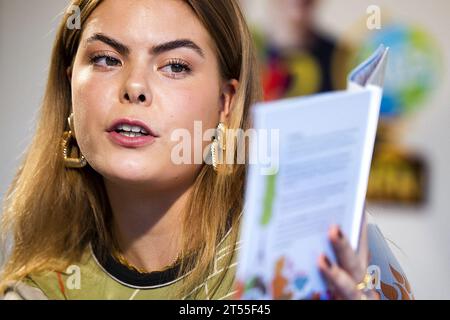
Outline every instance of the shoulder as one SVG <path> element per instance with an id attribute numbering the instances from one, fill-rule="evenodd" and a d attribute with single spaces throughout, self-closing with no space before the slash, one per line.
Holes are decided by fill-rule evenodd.
<path id="1" fill-rule="evenodd" d="M 400 264 L 391 249 L 386 239 L 383 235 L 379 227 L 374 223 L 368 223 L 368 227 L 367 231 L 369 251 L 369 263 L 368 272 L 372 280 L 372 285 L 378 292 L 382 299 L 393 300 L 409 300 L 414 298 L 410 284 Z"/>
<path id="2" fill-rule="evenodd" d="M 28 277 L 20 281 L 15 281 L 8 284 L 3 296 L 0 296 L 0 300 L 48 300 L 48 298 L 35 282 L 31 280 L 32 279 Z"/>
<path id="3" fill-rule="evenodd" d="M 28 274 L 25 278 L 19 281 L 12 282 L 8 284 L 2 298 L 6 300 L 39 300 L 43 299 L 54 300 L 63 300 L 68 299 L 68 294 L 67 289 L 73 280 L 72 278 L 80 278 L 80 271 L 86 271 L 90 264 L 89 260 L 84 260 L 88 257 L 87 252 L 76 266 L 77 270 L 73 270 L 75 265 L 71 265 L 65 270 L 56 271 L 54 270 L 50 270 Z"/>
<path id="4" fill-rule="evenodd" d="M 9 283 L 4 292 L 4 296 L 0 298 L 6 300 L 56 300 L 67 299 L 64 288 L 64 273 L 55 271 L 48 271 L 44 272 L 30 274 L 22 280 Z"/>

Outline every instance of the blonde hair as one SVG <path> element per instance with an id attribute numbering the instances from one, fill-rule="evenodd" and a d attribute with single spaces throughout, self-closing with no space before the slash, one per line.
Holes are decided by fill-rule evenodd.
<path id="1" fill-rule="evenodd" d="M 71 14 L 66 12 L 58 29 L 53 49 L 48 81 L 35 134 L 4 200 L 2 219 L 2 234 L 4 244 L 10 235 L 12 242 L 10 250 L 4 249 L 8 254 L 1 276 L 0 293 L 4 290 L 7 282 L 13 280 L 18 281 L 30 274 L 51 270 L 63 270 L 72 263 L 79 261 L 88 246 L 94 239 L 109 250 L 114 242 L 111 232 L 112 214 L 101 176 L 89 166 L 77 170 L 64 168 L 60 143 L 63 132 L 67 129 L 67 119 L 71 110 L 71 86 L 66 74 L 66 69 L 71 66 L 77 51 L 82 30 L 67 28 L 65 23 Z M 232 165 L 226 170 L 214 171 L 211 165 L 204 165 L 196 179 L 184 216 L 181 273 L 190 272 L 181 291 L 175 294 L 180 297 L 192 291 L 203 282 L 211 270 L 217 245 L 231 225 L 233 244 L 237 237 L 240 214 L 243 208 L 243 195 L 246 165 Z M 249 128 L 249 106 L 261 98 L 258 72 L 251 36 L 242 13 L 236 0 L 184 0 L 192 9 L 207 30 L 214 41 L 221 74 L 224 79 L 239 79 L 239 86 L 234 98 L 229 128 Z M 80 7 L 81 29 L 86 21 L 102 0 L 74 0 L 70 5 Z M 220 287 L 220 278 L 212 289 L 212 294 Z"/>

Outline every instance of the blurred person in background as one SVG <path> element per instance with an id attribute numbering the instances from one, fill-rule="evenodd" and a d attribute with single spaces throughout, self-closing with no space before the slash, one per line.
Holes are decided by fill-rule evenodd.
<path id="1" fill-rule="evenodd" d="M 263 86 L 265 99 L 270 100 L 288 97 L 305 95 L 345 88 L 346 82 L 347 60 L 349 56 L 349 50 L 345 47 L 339 45 L 334 39 L 323 32 L 316 25 L 316 13 L 319 4 L 317 0 L 278 0 L 276 1 L 269 1 L 266 20 L 275 22 L 262 28 L 265 30 L 255 30 L 255 36 L 263 69 Z"/>

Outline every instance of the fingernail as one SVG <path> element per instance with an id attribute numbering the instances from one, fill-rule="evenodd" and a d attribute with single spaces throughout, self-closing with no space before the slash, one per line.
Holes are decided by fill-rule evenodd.
<path id="1" fill-rule="evenodd" d="M 332 268 L 331 267 L 331 263 L 328 257 L 326 256 L 324 256 L 324 261 L 328 269 Z"/>
<path id="2" fill-rule="evenodd" d="M 338 228 L 338 235 L 339 239 L 342 239 L 343 238 L 343 234 L 339 226 Z"/>

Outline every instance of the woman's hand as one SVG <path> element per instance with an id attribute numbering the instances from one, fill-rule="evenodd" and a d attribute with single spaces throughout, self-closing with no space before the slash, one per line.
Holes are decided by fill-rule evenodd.
<path id="1" fill-rule="evenodd" d="M 338 226 L 331 226 L 329 233 L 329 237 L 337 259 L 337 264 L 332 264 L 329 258 L 322 254 L 319 259 L 319 268 L 327 282 L 333 298 L 340 300 L 344 299 L 349 300 L 380 299 L 379 294 L 373 289 L 365 291 L 358 288 L 358 284 L 364 281 L 366 274 L 369 260 L 368 253 L 367 230 L 367 225 L 364 218 L 358 253 L 353 250 L 348 240 Z"/>

